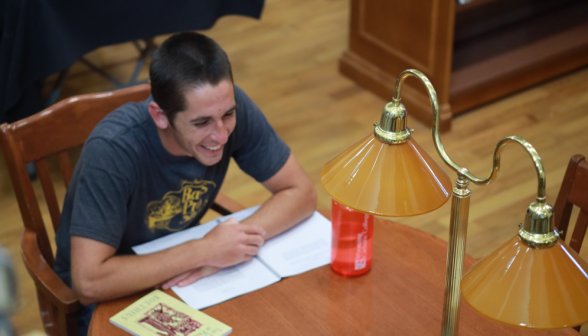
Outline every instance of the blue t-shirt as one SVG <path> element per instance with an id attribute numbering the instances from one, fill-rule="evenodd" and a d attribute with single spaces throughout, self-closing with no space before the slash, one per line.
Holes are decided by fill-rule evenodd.
<path id="1" fill-rule="evenodd" d="M 158 135 L 156 126 L 147 109 L 152 99 L 137 103 L 128 103 L 113 111 L 98 124 L 86 141 L 66 194 L 59 229 L 56 235 L 57 252 L 54 271 L 71 287 L 70 263 L 71 259 L 71 244 L 70 235 L 85 237 L 116 247 L 116 255 L 133 254 L 131 247 L 198 224 L 202 217 L 216 197 L 228 169 L 230 158 L 233 157 L 242 170 L 260 182 L 268 180 L 282 168 L 290 154 L 290 149 L 276 134 L 259 109 L 241 89 L 235 86 L 236 126 L 225 145 L 222 160 L 213 166 L 204 166 L 192 157 L 171 155 L 163 146 Z"/>

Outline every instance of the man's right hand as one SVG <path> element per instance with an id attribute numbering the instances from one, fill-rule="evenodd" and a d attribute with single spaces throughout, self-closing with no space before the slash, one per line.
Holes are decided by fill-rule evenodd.
<path id="1" fill-rule="evenodd" d="M 223 268 L 235 265 L 244 261 L 248 261 L 258 253 L 260 247 L 264 244 L 266 232 L 263 228 L 255 225 L 247 225 L 241 224 L 234 217 L 218 225 L 201 240 L 206 244 L 208 253 L 207 265 Z"/>
<path id="2" fill-rule="evenodd" d="M 208 266 L 203 266 L 195 269 L 190 270 L 175 277 L 167 281 L 156 288 L 160 288 L 166 290 L 176 285 L 179 287 L 184 287 L 189 285 L 202 278 L 213 274 L 222 269 L 218 267 Z"/>

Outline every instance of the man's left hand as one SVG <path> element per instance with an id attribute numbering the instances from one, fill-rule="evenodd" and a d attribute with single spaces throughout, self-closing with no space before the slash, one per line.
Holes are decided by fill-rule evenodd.
<path id="1" fill-rule="evenodd" d="M 177 276 L 169 280 L 161 285 L 162 289 L 166 290 L 176 285 L 179 287 L 184 287 L 189 285 L 202 278 L 213 274 L 217 272 L 223 268 L 211 266 L 203 266 L 198 268 L 188 271 Z"/>

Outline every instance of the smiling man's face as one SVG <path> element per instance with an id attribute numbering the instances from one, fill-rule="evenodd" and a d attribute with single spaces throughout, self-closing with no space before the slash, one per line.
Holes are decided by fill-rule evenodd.
<path id="1" fill-rule="evenodd" d="M 233 85 L 230 80 L 224 80 L 215 86 L 208 84 L 195 88 L 190 88 L 185 91 L 186 108 L 182 111 L 177 113 L 173 121 L 173 125 L 169 129 L 176 143 L 174 154 L 194 157 L 205 166 L 210 166 L 219 162 L 222 158 L 224 147 L 236 124 L 236 108 Z"/>

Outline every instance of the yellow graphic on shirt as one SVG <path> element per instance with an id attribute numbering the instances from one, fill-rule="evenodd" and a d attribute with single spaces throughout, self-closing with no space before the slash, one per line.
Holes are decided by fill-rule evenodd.
<path id="1" fill-rule="evenodd" d="M 147 204 L 146 211 L 145 222 L 151 232 L 153 232 L 157 229 L 172 231 L 178 231 L 183 229 L 188 226 L 201 210 L 208 204 L 210 195 L 208 191 L 215 188 L 216 184 L 212 181 L 200 180 L 196 179 L 192 181 L 182 180 L 180 190 L 167 192 L 160 201 L 152 201 Z"/>

